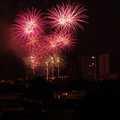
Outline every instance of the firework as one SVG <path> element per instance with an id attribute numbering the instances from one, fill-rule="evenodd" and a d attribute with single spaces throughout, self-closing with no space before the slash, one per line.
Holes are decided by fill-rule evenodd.
<path id="1" fill-rule="evenodd" d="M 66 48 L 71 49 L 75 46 L 76 40 L 77 39 L 75 39 L 73 34 L 70 34 L 66 32 L 58 32 L 60 33 L 56 32 L 54 32 L 46 38 L 48 43 L 47 44 L 47 49 L 48 49 L 53 52 L 56 53 L 61 53 L 62 51 L 68 49 Z"/>
<path id="2" fill-rule="evenodd" d="M 71 3 L 70 2 L 68 3 L 62 3 L 61 5 L 59 4 L 56 5 L 56 7 L 52 7 L 51 9 L 48 9 L 48 18 L 50 21 L 51 27 L 52 27 L 60 31 L 63 30 L 61 31 L 65 30 L 63 31 L 73 32 L 75 33 L 78 27 L 79 28 L 81 29 L 84 30 L 83 26 L 79 23 L 81 22 L 85 23 L 89 23 L 83 19 L 88 18 L 88 16 L 83 13 L 83 12 L 87 10 L 84 5 L 75 2 Z"/>
<path id="3" fill-rule="evenodd" d="M 31 55 L 24 58 L 25 65 L 26 64 L 29 68 L 29 65 L 32 69 L 33 66 L 35 67 L 39 66 L 37 65 L 39 64 L 35 55 Z M 33 64 L 34 64 L 35 65 L 33 65 Z"/>
<path id="4" fill-rule="evenodd" d="M 42 41 L 40 37 L 36 36 L 31 36 L 27 38 L 23 41 L 22 41 L 21 45 L 20 45 L 22 49 L 24 49 L 29 52 L 32 52 L 39 49 L 40 51 L 41 47 L 42 44 L 41 43 Z"/>
<path id="5" fill-rule="evenodd" d="M 51 35 L 47 35 L 46 38 L 46 51 L 47 49 L 49 53 L 53 52 L 56 53 L 61 52 L 61 50 L 59 44 L 56 39 L 54 35 L 55 34 L 49 34 Z"/>
<path id="6" fill-rule="evenodd" d="M 37 9 L 32 8 L 31 10 L 29 8 L 25 9 L 26 10 L 20 12 L 20 15 L 19 13 L 15 21 L 15 24 L 13 24 L 11 29 L 13 33 L 13 36 L 18 39 L 21 40 L 23 40 L 32 36 L 35 36 L 43 32 L 43 29 L 44 21 L 42 17 L 42 13 L 39 12 L 41 11 L 37 11 Z"/>
<path id="7" fill-rule="evenodd" d="M 39 65 L 40 64 L 37 58 L 38 57 L 33 54 L 24 58 L 24 63 L 25 61 L 26 66 L 30 67 L 32 70 L 33 74 L 35 74 L 35 70 Z"/>
<path id="8" fill-rule="evenodd" d="M 71 49 L 75 46 L 76 42 L 76 39 L 75 39 L 73 34 L 71 34 L 64 32 L 60 32 L 59 34 L 55 36 L 58 43 L 59 43 L 59 47 L 60 45 L 62 50 L 66 50 L 67 48 L 73 50 Z"/>
<path id="9" fill-rule="evenodd" d="M 42 15 L 41 11 L 38 10 L 33 8 L 31 9 L 28 8 L 23 11 L 20 12 L 17 17 L 14 24 L 12 25 L 11 30 L 13 38 L 18 44 L 17 45 L 24 51 L 26 51 L 28 57 L 26 59 L 26 64 L 27 64 L 32 68 L 33 72 L 34 75 L 37 70 L 35 69 L 39 67 L 37 66 L 41 66 L 39 70 L 44 70 L 46 71 L 45 75 L 48 80 L 49 76 L 50 73 L 53 79 L 55 75 L 56 76 L 60 77 L 60 70 L 64 65 L 65 67 L 65 62 L 61 56 L 60 54 L 64 51 L 68 49 L 72 49 L 75 45 L 76 44 L 76 40 L 75 38 L 78 28 L 84 30 L 84 29 L 81 23 L 88 23 L 85 19 L 89 17 L 83 13 L 87 10 L 82 4 L 81 4 L 74 2 L 75 3 L 67 2 L 69 3 L 65 3 L 57 4 L 56 7 L 52 7 L 47 14 L 48 21 L 47 21 L 50 26 L 48 28 L 48 33 L 45 34 L 44 30 L 45 24 L 45 20 Z M 55 72 L 55 71 L 57 71 L 57 76 Z M 50 31 L 52 31 L 51 35 Z"/>
<path id="10" fill-rule="evenodd" d="M 52 54 L 48 56 L 45 60 L 44 62 L 43 60 L 42 66 L 46 71 L 46 78 L 50 77 L 49 76 L 49 74 L 52 78 L 53 80 L 54 78 L 54 76 L 60 77 L 60 69 L 64 68 L 66 64 L 65 60 L 65 56 L 64 58 L 61 54 Z"/>

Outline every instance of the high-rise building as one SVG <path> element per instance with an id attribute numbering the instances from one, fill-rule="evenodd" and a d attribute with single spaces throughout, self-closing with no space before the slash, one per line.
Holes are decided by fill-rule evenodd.
<path id="1" fill-rule="evenodd" d="M 78 61 L 73 61 L 68 63 L 68 70 L 67 68 L 69 78 L 75 79 L 78 80 L 82 80 L 83 77 L 83 80 L 93 80 L 93 81 L 109 79 L 117 79 L 119 77 L 120 79 L 120 55 L 101 54 L 94 56 L 79 56 L 77 60 Z"/>
<path id="2" fill-rule="evenodd" d="M 79 71 L 80 71 L 83 78 L 88 79 L 88 78 L 94 80 L 98 79 L 97 78 L 97 70 L 96 66 L 97 68 L 97 63 L 96 56 L 80 56 L 79 61 Z"/>
<path id="3" fill-rule="evenodd" d="M 100 54 L 98 57 L 98 67 L 99 79 L 101 79 L 103 75 L 110 74 L 110 58 L 109 54 Z"/>
<path id="4" fill-rule="evenodd" d="M 100 80 L 105 79 L 117 79 L 120 75 L 120 55 L 116 55 L 104 54 L 100 54 L 98 57 L 98 67 L 99 71 L 98 69 L 99 73 L 99 78 Z"/>

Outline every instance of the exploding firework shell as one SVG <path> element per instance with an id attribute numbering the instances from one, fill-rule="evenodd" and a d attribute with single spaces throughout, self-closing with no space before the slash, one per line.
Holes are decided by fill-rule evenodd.
<path id="1" fill-rule="evenodd" d="M 42 37 L 40 36 L 31 36 L 25 39 L 26 40 L 21 41 L 21 45 L 20 45 L 22 49 L 27 50 L 25 51 L 32 52 L 38 50 L 40 50 L 42 46 Z"/>
<path id="2" fill-rule="evenodd" d="M 60 53 L 65 50 L 70 49 L 71 49 L 75 46 L 76 42 L 76 39 L 75 39 L 73 34 L 70 34 L 66 32 L 56 32 L 58 31 L 51 33 L 53 34 L 48 35 L 46 39 L 47 41 L 47 49 L 53 52 L 54 53 Z"/>
<path id="3" fill-rule="evenodd" d="M 42 17 L 42 13 L 39 12 L 41 11 L 37 11 L 37 9 L 32 8 L 31 10 L 29 8 L 25 9 L 26 10 L 20 12 L 17 16 L 16 20 L 15 21 L 15 25 L 14 23 L 11 27 L 11 30 L 13 34 L 13 36 L 14 38 L 19 40 L 23 40 L 32 36 L 35 36 L 43 33 L 44 23 L 44 18 Z"/>
<path id="4" fill-rule="evenodd" d="M 79 28 L 83 30 L 84 30 L 83 26 L 80 24 L 81 22 L 85 23 L 89 23 L 83 19 L 88 18 L 88 16 L 83 13 L 83 12 L 87 10 L 82 4 L 74 2 L 72 3 L 68 2 L 68 3 L 57 4 L 56 7 L 52 7 L 51 9 L 48 9 L 48 14 L 47 12 L 48 18 L 50 21 L 50 27 L 54 28 L 60 31 L 62 30 L 67 31 L 71 33 L 72 32 L 76 33 L 77 29 Z"/>

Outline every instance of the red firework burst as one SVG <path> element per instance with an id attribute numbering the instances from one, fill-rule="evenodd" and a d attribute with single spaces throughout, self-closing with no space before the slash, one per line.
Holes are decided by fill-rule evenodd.
<path id="1" fill-rule="evenodd" d="M 41 11 L 37 11 L 37 9 L 32 8 L 31 10 L 29 8 L 25 9 L 26 10 L 20 12 L 20 15 L 19 13 L 15 21 L 15 24 L 13 24 L 11 29 L 13 32 L 13 36 L 18 39 L 21 40 L 21 39 L 25 39 L 32 36 L 37 35 L 43 32 L 43 28 L 44 22 L 42 15 L 43 14 L 39 12 Z"/>
<path id="2" fill-rule="evenodd" d="M 62 3 L 61 5 L 57 4 L 56 7 L 52 7 L 52 8 L 47 10 L 50 11 L 46 14 L 48 14 L 48 19 L 52 20 L 50 22 L 50 23 L 52 27 L 58 30 L 64 30 L 69 32 L 73 32 L 75 33 L 78 27 L 79 28 L 83 30 L 84 30 L 83 26 L 79 23 L 81 22 L 85 23 L 89 23 L 83 19 L 86 18 L 88 18 L 88 16 L 83 13 L 83 12 L 87 10 L 84 5 L 74 2 L 72 3 Z"/>
<path id="3" fill-rule="evenodd" d="M 57 53 L 61 51 L 60 48 L 59 44 L 56 39 L 56 37 L 52 34 L 48 35 L 46 37 L 46 51 L 47 49 L 49 53 L 53 52 Z"/>
<path id="4" fill-rule="evenodd" d="M 38 36 L 31 36 L 27 38 L 22 41 L 21 42 L 21 48 L 27 50 L 29 52 L 33 52 L 31 51 L 38 50 L 39 49 L 40 51 L 41 47 L 42 43 L 41 45 L 42 39 Z"/>
<path id="5" fill-rule="evenodd" d="M 58 34 L 58 32 L 54 32 L 54 33 L 48 36 L 47 39 L 47 43 L 48 41 L 47 45 L 47 49 L 48 49 L 53 52 L 57 52 L 55 53 L 62 52 L 60 51 L 67 49 L 65 48 L 72 49 L 73 48 L 76 42 L 75 40 L 77 39 L 74 39 L 74 35 L 72 34 L 67 33 L 63 32 L 59 32 Z"/>

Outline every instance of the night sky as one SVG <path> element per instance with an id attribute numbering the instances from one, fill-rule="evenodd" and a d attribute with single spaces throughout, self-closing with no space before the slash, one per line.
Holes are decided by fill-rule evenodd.
<path id="1" fill-rule="evenodd" d="M 86 27 L 86 31 L 83 36 L 81 42 L 79 46 L 80 46 L 80 53 L 83 54 L 96 54 L 105 53 L 116 54 L 120 54 L 119 39 L 120 41 L 120 30 L 119 32 L 120 24 L 120 9 L 119 4 L 117 0 L 113 1 L 105 0 L 96 0 L 98 1 L 92 0 L 88 1 L 87 0 L 85 4 L 86 4 L 89 10 L 90 22 L 88 26 Z"/>
<path id="2" fill-rule="evenodd" d="M 89 23 L 88 25 L 82 24 L 85 29 L 85 32 L 80 31 L 78 35 L 78 43 L 71 53 L 70 51 L 69 53 L 69 57 L 73 56 L 74 57 L 80 55 L 94 55 L 102 53 L 119 54 L 120 54 L 120 41 L 120 30 L 119 32 L 120 24 L 120 12 L 119 1 L 117 0 L 112 1 L 108 0 L 82 0 L 78 2 L 85 4 L 88 11 L 86 11 L 86 13 L 89 17 L 88 21 Z M 0 60 L 1 58 L 0 67 L 0 71 L 1 73 L 2 70 L 2 74 L 0 73 L 0 75 L 4 74 L 3 68 L 5 68 L 9 71 L 11 67 L 5 67 L 9 64 L 17 64 L 14 66 L 21 66 L 21 62 L 20 60 L 16 60 L 16 52 L 15 54 L 12 50 L 10 42 L 9 44 L 10 39 L 8 35 L 8 29 L 9 25 L 13 22 L 18 11 L 22 10 L 27 7 L 34 7 L 40 9 L 44 12 L 48 9 L 53 5 L 61 3 L 60 2 L 60 0 L 0 0 Z M 8 60 L 4 60 L 4 58 L 9 58 Z M 13 72 L 16 69 L 14 68 Z M 64 3 L 65 0 L 63 0 Z M 20 69 L 23 70 L 23 69 L 24 68 Z"/>

